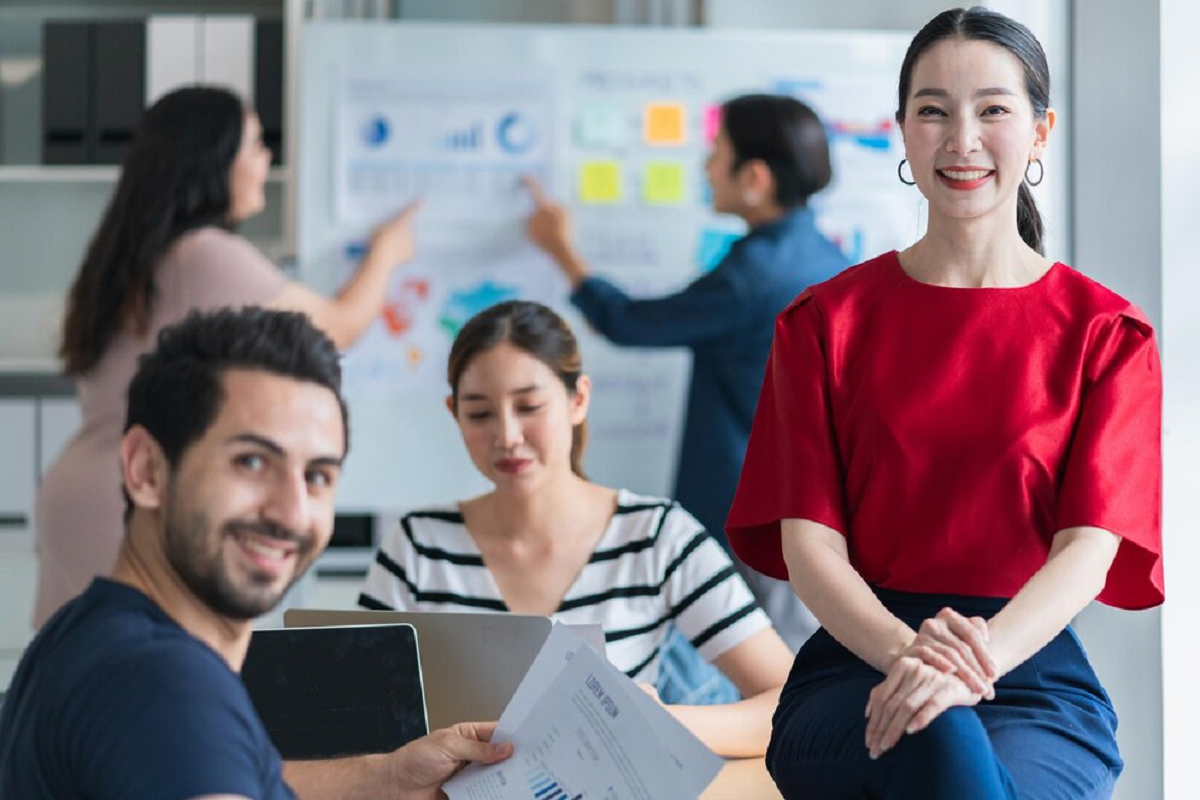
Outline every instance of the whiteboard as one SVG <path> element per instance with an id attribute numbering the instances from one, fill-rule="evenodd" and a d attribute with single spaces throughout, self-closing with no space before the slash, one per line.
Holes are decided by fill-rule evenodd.
<path id="1" fill-rule="evenodd" d="M 896 164 L 904 156 L 893 120 L 895 84 L 909 35 L 862 32 L 729 32 L 602 27 L 312 21 L 303 31 L 298 181 L 298 260 L 302 279 L 332 293 L 350 272 L 373 225 L 416 195 L 426 199 L 416 223 L 419 255 L 395 272 L 385 313 L 346 355 L 346 392 L 351 410 L 351 449 L 339 491 L 339 510 L 371 513 L 460 499 L 489 489 L 470 463 L 446 404 L 445 360 L 454 332 L 471 312 L 495 300 L 518 296 L 548 303 L 564 314 L 580 338 L 585 370 L 594 381 L 585 469 L 598 482 L 654 495 L 671 494 L 690 365 L 686 351 L 617 348 L 595 334 L 567 302 L 567 284 L 552 265 L 524 241 L 523 221 L 531 206 L 515 182 L 519 173 L 538 174 L 554 195 L 572 207 L 577 245 L 593 270 L 640 296 L 678 289 L 700 275 L 740 231 L 737 221 L 711 214 L 703 168 L 719 102 L 749 92 L 790 93 L 806 101 L 822 116 L 830 132 L 835 174 L 833 186 L 813 200 L 819 226 L 840 244 L 852 263 L 914 241 L 919 232 L 920 194 L 896 180 Z"/>

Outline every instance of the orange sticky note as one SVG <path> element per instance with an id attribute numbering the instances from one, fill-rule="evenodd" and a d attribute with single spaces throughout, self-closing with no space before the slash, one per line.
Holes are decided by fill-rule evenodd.
<path id="1" fill-rule="evenodd" d="M 646 143 L 652 145 L 683 145 L 686 140 L 686 115 L 684 105 L 676 103 L 651 103 L 645 107 L 644 134 Z"/>

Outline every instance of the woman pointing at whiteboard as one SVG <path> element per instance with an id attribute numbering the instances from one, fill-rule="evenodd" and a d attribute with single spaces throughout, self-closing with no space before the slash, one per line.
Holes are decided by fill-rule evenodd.
<path id="1" fill-rule="evenodd" d="M 775 316 L 801 291 L 838 273 L 846 264 L 838 248 L 817 231 L 807 200 L 828 185 L 832 176 L 828 143 L 822 122 L 809 107 L 790 97 L 751 94 L 733 99 L 722 105 L 722 121 L 706 165 L 714 212 L 739 216 L 750 229 L 715 268 L 676 294 L 635 300 L 608 280 L 594 275 L 573 244 L 569 211 L 549 200 L 533 180 L 526 181 L 536 205 L 527 227 L 529 237 L 552 258 L 571 282 L 571 301 L 594 328 L 616 344 L 641 347 L 687 347 L 693 354 L 693 367 L 674 497 L 727 547 L 722 531 L 738 479 L 770 347 Z M 795 650 L 817 626 L 784 583 L 750 573 L 747 581 L 785 640 Z"/>
<path id="2" fill-rule="evenodd" d="M 379 313 L 392 270 L 413 256 L 411 219 L 416 207 L 409 207 L 374 231 L 363 262 L 334 298 L 287 279 L 265 256 L 234 231 L 238 224 L 262 211 L 271 153 L 262 141 L 258 116 L 225 89 L 195 86 L 168 93 L 147 110 L 123 164 L 122 173 L 69 292 L 60 353 L 66 372 L 77 382 L 83 425 L 42 479 L 37 502 L 39 582 L 34 624 L 40 627 L 55 610 L 113 565 L 124 532 L 117 450 L 125 421 L 125 391 L 140 355 L 152 347 L 159 330 L 183 318 L 191 310 L 255 304 L 305 312 L 342 349 L 352 343 Z"/>

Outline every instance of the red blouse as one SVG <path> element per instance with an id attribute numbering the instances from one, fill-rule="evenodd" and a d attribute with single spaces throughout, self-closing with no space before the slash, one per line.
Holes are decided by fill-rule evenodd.
<path id="1" fill-rule="evenodd" d="M 1042 279 L 1025 287 L 966 289 L 926 285 L 907 276 L 894 251 L 855 267 L 804 292 L 780 315 L 737 493 L 726 525 L 731 543 L 741 559 L 764 573 L 786 579 L 778 521 L 789 517 L 817 521 L 846 535 L 851 563 L 869 584 L 902 591 L 1012 597 L 1044 563 L 1055 531 L 1076 526 L 1099 526 L 1123 538 L 1099 601 L 1129 610 L 1157 605 L 1164 599 L 1161 551 L 1161 373 L 1152 326 L 1137 307 L 1063 264 L 1055 264 Z"/>

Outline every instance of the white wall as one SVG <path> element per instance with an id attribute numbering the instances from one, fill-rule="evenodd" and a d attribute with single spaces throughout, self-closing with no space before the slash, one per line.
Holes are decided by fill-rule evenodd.
<path id="1" fill-rule="evenodd" d="M 872 29 L 909 30 L 914 32 L 932 17 L 955 4 L 944 0 L 911 0 L 902 3 L 891 0 L 841 0 L 837 2 L 805 2 L 773 0 L 703 0 L 702 10 L 704 24 L 713 27 L 833 29 Z"/>
<path id="2" fill-rule="evenodd" d="M 1075 6 L 1075 134 L 1074 141 L 1075 263 L 1080 269 L 1143 307 L 1161 333 L 1164 349 L 1171 348 L 1169 332 L 1162 331 L 1161 173 L 1159 81 L 1159 2 L 1129 3 L 1124 0 L 1088 0 Z M 1162 667 L 1159 611 L 1129 613 L 1094 605 L 1081 618 L 1077 626 L 1101 678 L 1110 691 L 1120 719 L 1118 737 L 1127 768 L 1118 786 L 1118 797 L 1139 800 L 1162 797 Z"/>
<path id="3" fill-rule="evenodd" d="M 1200 716 L 1200 687 L 1196 679 L 1200 655 L 1200 627 L 1194 617 L 1200 605 L 1200 494 L 1200 345 L 1200 276 L 1195 257 L 1200 251 L 1200 151 L 1197 146 L 1200 117 L 1195 76 L 1200 74 L 1200 51 L 1195 42 L 1195 31 L 1200 29 L 1200 5 L 1191 0 L 1160 0 L 1159 21 L 1161 41 L 1159 53 L 1161 120 L 1159 135 L 1161 162 L 1161 325 L 1165 375 L 1164 432 L 1165 482 L 1164 517 L 1168 600 L 1162 615 L 1164 720 L 1165 796 L 1171 800 L 1196 797 L 1195 725 Z M 1138 124 L 1136 116 L 1121 111 L 1135 129 L 1125 138 L 1119 154 L 1139 149 L 1147 131 Z"/>

